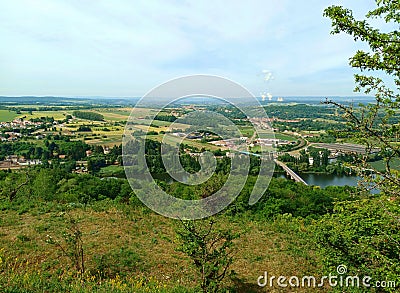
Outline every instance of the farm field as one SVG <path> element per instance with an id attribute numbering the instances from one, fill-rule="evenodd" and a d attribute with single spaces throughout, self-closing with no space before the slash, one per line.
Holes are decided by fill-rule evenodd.
<path id="1" fill-rule="evenodd" d="M 224 149 L 223 147 L 217 146 L 207 143 L 203 143 L 198 140 L 184 139 L 183 142 L 184 143 L 197 148 L 200 149 L 204 148 L 207 150 L 213 150 Z M 170 144 L 178 144 L 182 142 L 182 138 L 168 134 L 166 134 L 166 138 L 164 142 Z M 163 141 L 164 135 L 155 135 L 147 136 L 152 139 L 160 142 Z"/>
<path id="2" fill-rule="evenodd" d="M 273 138 L 278 139 L 290 141 L 295 141 L 298 139 L 294 137 L 293 136 L 282 133 L 276 132 L 271 131 L 273 130 L 264 130 L 262 129 L 258 131 L 259 133 L 260 138 L 265 138 L 265 139 L 269 138 Z"/>
<path id="3" fill-rule="evenodd" d="M 19 115 L 12 111 L 6 110 L 0 110 L 0 122 L 6 122 L 14 120 L 15 118 L 19 116 Z"/>
<path id="4" fill-rule="evenodd" d="M 64 109 L 60 109 L 59 111 L 32 111 L 32 115 L 28 112 L 24 111 L 19 115 L 18 114 L 18 118 L 22 118 L 24 117 L 28 120 L 33 118 L 33 119 L 37 118 L 46 117 L 52 117 L 56 120 L 63 120 L 67 114 L 72 114 L 73 111 L 68 110 Z"/>
<path id="5" fill-rule="evenodd" d="M 114 122 L 117 121 L 126 121 L 131 114 L 132 108 L 94 108 L 92 109 L 86 109 L 81 111 L 93 112 L 98 113 L 103 115 L 106 121 Z M 22 111 L 21 114 L 15 114 L 15 117 L 21 118 L 24 117 L 27 119 L 45 117 L 52 117 L 56 120 L 61 120 L 66 118 L 64 117 L 68 114 L 72 115 L 74 110 L 70 109 L 67 107 L 60 107 L 60 110 L 54 111 L 32 111 L 32 115 L 27 111 Z M 157 110 L 146 108 L 135 108 L 132 113 L 133 117 L 144 118 L 152 112 Z M 8 117 L 4 118 L 2 114 L 7 115 L 5 114 L 10 112 L 7 110 L 1 110 L 0 115 L 0 119 L 7 119 L 4 121 L 8 121 L 10 119 Z M 83 120 L 84 121 L 90 121 L 88 120 Z"/>
<path id="6" fill-rule="evenodd" d="M 239 126 L 239 128 L 240 132 L 244 135 L 242 136 L 252 137 L 254 133 L 254 127 L 250 126 Z"/>

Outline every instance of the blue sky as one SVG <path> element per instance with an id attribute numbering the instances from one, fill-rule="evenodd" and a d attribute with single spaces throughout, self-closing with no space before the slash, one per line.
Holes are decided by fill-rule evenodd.
<path id="1" fill-rule="evenodd" d="M 110 1 L 68 0 L 39 0 L 33 1 L 2 1 L 0 14 L 0 95 L 119 96 L 141 96 L 156 85 L 179 76 L 191 74 L 213 74 L 229 78 L 245 86 L 256 95 L 266 91 L 275 96 L 302 95 L 353 95 L 353 70 L 348 65 L 348 59 L 358 50 L 366 47 L 345 35 L 330 35 L 330 21 L 322 16 L 324 8 L 333 4 L 339 4 L 353 9 L 356 16 L 361 16 L 375 5 L 373 0 L 317 0 L 297 1 L 293 0 L 229 1 L 184 1 L 116 0 Z M 272 72 L 272 79 L 265 80 L 267 73 Z"/>

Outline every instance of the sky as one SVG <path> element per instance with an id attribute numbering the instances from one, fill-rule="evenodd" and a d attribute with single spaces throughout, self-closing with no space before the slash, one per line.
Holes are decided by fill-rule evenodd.
<path id="1" fill-rule="evenodd" d="M 0 96 L 20 96 L 24 95 L 140 97 L 157 85 L 174 78 L 192 74 L 210 74 L 225 77 L 241 84 L 257 96 L 264 92 L 276 96 L 353 96 L 355 70 L 349 67 L 348 60 L 358 49 L 366 49 L 365 45 L 354 42 L 352 38 L 343 34 L 330 35 L 331 24 L 329 19 L 323 17 L 323 9 L 331 5 L 342 5 L 353 10 L 356 17 L 361 17 L 374 6 L 374 0 L 313 0 L 301 1 L 289 0 L 231 1 L 123 0 L 31 0 L 11 0 L 0 3 Z"/>

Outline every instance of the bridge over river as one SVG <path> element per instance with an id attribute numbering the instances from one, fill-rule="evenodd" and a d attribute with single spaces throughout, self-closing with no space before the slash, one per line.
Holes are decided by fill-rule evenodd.
<path id="1" fill-rule="evenodd" d="M 285 171 L 289 177 L 297 182 L 303 183 L 304 185 L 308 185 L 300 176 L 291 169 L 284 163 L 274 158 L 274 162 L 285 170 Z M 237 151 L 240 153 L 248 155 L 252 155 L 263 158 L 264 157 L 259 154 L 252 153 L 245 151 Z"/>
<path id="2" fill-rule="evenodd" d="M 297 182 L 303 183 L 304 185 L 308 185 L 302 178 L 291 169 L 284 163 L 280 161 L 275 159 L 275 163 L 284 169 L 288 176 L 289 176 L 294 180 Z"/>

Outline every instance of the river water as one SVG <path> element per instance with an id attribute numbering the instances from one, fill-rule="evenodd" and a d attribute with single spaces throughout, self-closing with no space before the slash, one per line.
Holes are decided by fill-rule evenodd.
<path id="1" fill-rule="evenodd" d="M 308 185 L 314 185 L 319 186 L 323 188 L 327 186 L 357 186 L 357 183 L 360 178 L 356 176 L 342 176 L 330 174 L 311 174 L 308 173 L 304 174 L 299 174 Z M 277 177 L 280 178 L 288 178 L 283 174 L 278 174 Z"/>
<path id="2" fill-rule="evenodd" d="M 301 177 L 310 185 L 314 185 L 322 187 L 322 188 L 328 186 L 346 186 L 344 185 L 353 186 L 357 186 L 357 183 L 360 178 L 356 176 L 343 176 L 328 174 L 300 174 Z"/>

